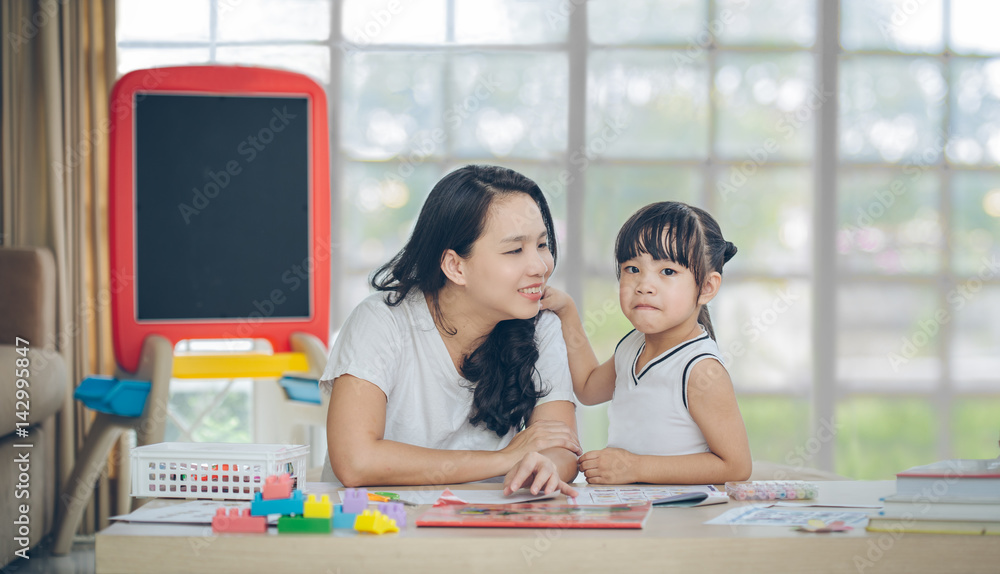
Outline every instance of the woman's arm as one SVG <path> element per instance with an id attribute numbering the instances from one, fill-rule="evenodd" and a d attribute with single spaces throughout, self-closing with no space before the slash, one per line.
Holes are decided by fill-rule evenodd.
<path id="1" fill-rule="evenodd" d="M 386 404 L 386 395 L 374 384 L 350 375 L 342 375 L 333 381 L 327 424 L 328 448 L 333 471 L 344 486 L 448 484 L 476 481 L 505 474 L 528 453 L 558 447 L 568 450 L 579 449 L 574 427 L 570 428 L 563 422 L 545 421 L 519 434 L 519 438 L 501 451 L 466 451 L 430 449 L 384 439 Z"/>
<path id="2" fill-rule="evenodd" d="M 706 359 L 693 366 L 688 382 L 688 399 L 689 411 L 705 437 L 711 452 L 676 456 L 650 456 L 636 455 L 625 450 L 612 448 L 585 453 L 580 460 L 580 467 L 589 482 L 597 484 L 623 484 L 637 482 L 660 484 L 721 484 L 728 481 L 746 480 L 752 472 L 752 461 L 746 432 L 730 377 L 720 363 L 713 359 Z"/>
<path id="3" fill-rule="evenodd" d="M 614 391 L 615 377 L 614 357 L 600 364 L 586 334 L 574 301 L 566 293 L 551 287 L 546 287 L 545 293 L 541 301 L 543 309 L 553 310 L 560 319 L 563 336 L 566 344 L 571 376 L 573 383 L 574 393 L 583 405 L 593 405 L 602 403 L 611 399 Z"/>

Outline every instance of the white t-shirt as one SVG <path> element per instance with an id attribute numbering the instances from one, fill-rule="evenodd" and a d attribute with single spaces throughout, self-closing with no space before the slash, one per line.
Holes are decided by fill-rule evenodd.
<path id="1" fill-rule="evenodd" d="M 635 454 L 664 456 L 694 454 L 710 451 L 703 433 L 690 414 L 687 399 L 687 384 L 691 369 L 700 361 L 711 358 L 721 361 L 719 348 L 702 326 L 702 334 L 695 338 L 681 343 L 648 362 L 637 375 L 635 366 L 645 345 L 645 335 L 635 329 L 620 341 L 615 351 L 616 380 L 614 394 L 608 409 L 609 425 L 608 446 L 625 449 Z"/>
<path id="2" fill-rule="evenodd" d="M 496 451 L 508 445 L 516 432 L 512 430 L 502 437 L 482 426 L 472 426 L 469 421 L 473 397 L 471 385 L 457 370 L 435 325 L 423 293 L 414 288 L 398 306 L 385 304 L 385 293 L 374 293 L 360 303 L 346 320 L 331 350 L 321 384 L 326 391 L 332 388 L 332 381 L 341 375 L 348 374 L 372 383 L 384 392 L 387 398 L 384 439 L 440 450 L 479 450 Z M 552 312 L 542 311 L 536 326 L 536 339 L 540 355 L 536 363 L 535 387 L 550 390 L 535 405 L 557 400 L 574 401 L 566 348 L 558 317 Z M 323 476 L 324 481 L 338 483 L 327 460 Z"/>

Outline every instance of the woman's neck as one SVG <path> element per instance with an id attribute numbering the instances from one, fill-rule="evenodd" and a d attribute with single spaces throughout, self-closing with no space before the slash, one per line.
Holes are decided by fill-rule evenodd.
<path id="1" fill-rule="evenodd" d="M 434 316 L 435 324 L 458 368 L 465 357 L 476 349 L 479 345 L 495 328 L 497 321 L 482 316 L 481 309 L 478 309 L 459 287 L 449 284 L 436 293 L 441 316 Z M 433 316 L 434 303 L 432 295 L 425 294 L 425 298 Z"/>

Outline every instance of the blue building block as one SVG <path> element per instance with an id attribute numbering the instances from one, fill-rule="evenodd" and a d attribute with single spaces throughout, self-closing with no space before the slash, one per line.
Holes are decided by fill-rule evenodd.
<path id="1" fill-rule="evenodd" d="M 357 515 L 357 513 L 347 513 L 343 512 L 343 505 L 339 504 L 334 506 L 334 511 L 332 519 L 332 524 L 334 529 L 353 529 Z"/>
<path id="2" fill-rule="evenodd" d="M 301 490 L 293 490 L 291 498 L 283 499 L 263 500 L 261 492 L 255 493 L 255 498 L 251 504 L 251 516 L 263 516 L 271 514 L 292 515 L 304 515 L 304 496 Z"/>

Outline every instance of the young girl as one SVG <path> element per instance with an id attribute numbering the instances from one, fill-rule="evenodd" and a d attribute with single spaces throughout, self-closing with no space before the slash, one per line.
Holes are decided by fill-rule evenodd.
<path id="1" fill-rule="evenodd" d="M 622 227 L 615 243 L 621 309 L 635 328 L 620 341 L 612 358 L 600 365 L 586 337 L 575 304 L 566 294 L 549 287 L 541 303 L 559 315 L 567 345 L 574 391 L 582 404 L 592 405 L 612 400 L 608 410 L 609 422 L 608 448 L 583 454 L 577 463 L 590 484 L 656 483 L 663 484 L 716 484 L 749 478 L 752 463 L 747 437 L 730 378 L 722 363 L 706 304 L 719 292 L 723 264 L 736 254 L 736 246 L 723 239 L 718 223 L 704 210 L 677 202 L 659 202 L 640 209 Z"/>

